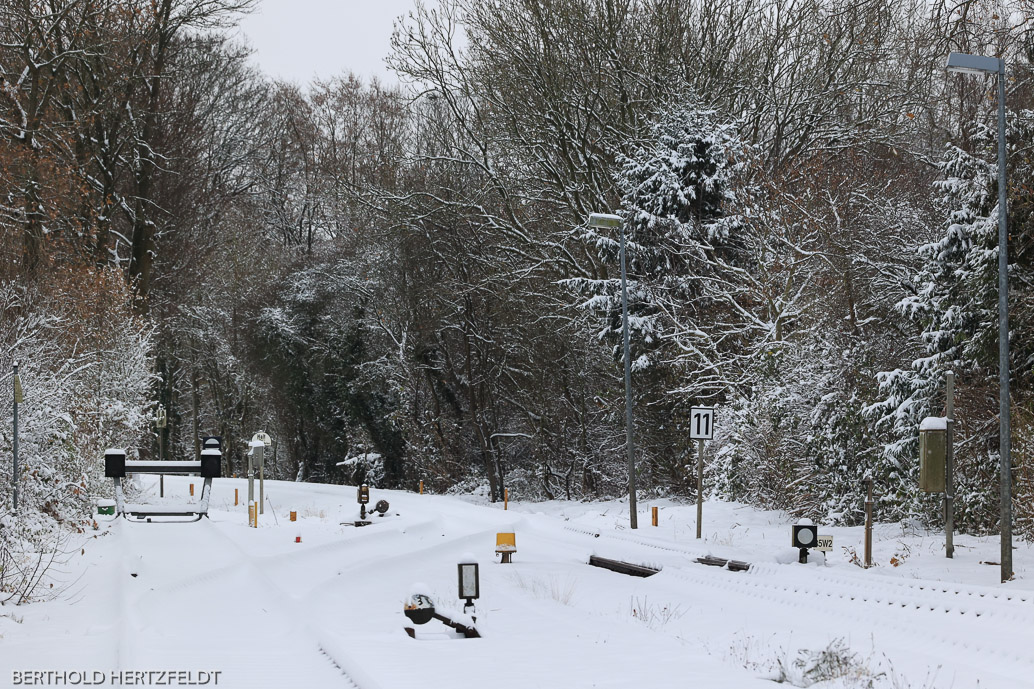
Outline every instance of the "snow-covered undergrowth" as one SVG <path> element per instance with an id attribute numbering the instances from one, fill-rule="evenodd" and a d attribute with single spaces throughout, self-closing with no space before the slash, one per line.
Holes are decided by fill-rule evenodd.
<path id="1" fill-rule="evenodd" d="M 137 444 L 139 429 L 148 427 L 149 389 L 154 380 L 150 356 L 152 328 L 129 311 L 129 292 L 118 271 L 99 270 L 55 276 L 52 294 L 10 282 L 0 282 L 0 387 L 11 391 L 14 363 L 18 364 L 22 395 L 18 408 L 18 479 L 11 482 L 12 464 L 5 464 L 4 480 L 0 482 L 0 602 L 18 603 L 50 597 L 60 590 L 48 576 L 50 569 L 60 569 L 76 548 L 69 545 L 91 524 L 94 499 L 111 495 L 111 485 L 103 479 L 103 449 Z M 10 462 L 15 450 L 14 407 L 6 402 L 0 406 L 0 455 Z M 17 487 L 17 518 L 13 512 Z"/>
<path id="2" fill-rule="evenodd" d="M 834 639 L 828 646 L 818 649 L 801 648 L 792 653 L 782 648 L 773 651 L 770 644 L 747 638 L 733 647 L 728 657 L 740 663 L 743 667 L 777 683 L 798 687 L 820 686 L 829 689 L 907 689 L 914 686 L 896 674 L 885 657 L 864 656 L 850 649 L 849 644 L 842 638 Z"/>

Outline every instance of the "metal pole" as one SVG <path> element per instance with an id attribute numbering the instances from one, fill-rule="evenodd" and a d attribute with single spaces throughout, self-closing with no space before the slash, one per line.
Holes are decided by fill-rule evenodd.
<path id="1" fill-rule="evenodd" d="M 953 542 L 954 522 L 953 489 L 953 438 L 954 394 L 954 374 L 951 370 L 946 375 L 946 451 L 945 474 L 945 533 L 946 555 L 949 559 L 953 558 L 954 548 Z"/>
<path id="2" fill-rule="evenodd" d="M 158 430 L 159 438 L 159 460 L 164 461 L 164 427 L 160 426 Z M 160 474 L 160 497 L 164 497 L 164 474 Z"/>
<path id="3" fill-rule="evenodd" d="M 264 447 L 259 447 L 258 449 L 259 469 L 259 514 L 264 514 Z"/>
<path id="4" fill-rule="evenodd" d="M 248 504 L 253 507 L 254 504 L 254 468 L 255 452 L 256 448 L 253 446 L 248 454 Z"/>
<path id="5" fill-rule="evenodd" d="M 702 537 L 702 497 L 703 475 L 703 462 L 704 440 L 700 439 L 698 443 L 697 478 L 697 519 L 696 538 L 699 539 Z"/>
<path id="6" fill-rule="evenodd" d="M 18 480 L 19 476 L 18 455 L 18 412 L 19 396 L 18 363 L 14 361 L 12 382 L 13 388 L 13 427 L 14 431 L 13 442 L 13 471 L 12 475 L 13 493 L 13 510 L 17 513 L 18 505 Z"/>
<path id="7" fill-rule="evenodd" d="M 873 478 L 867 479 L 867 498 L 865 504 L 866 521 L 865 522 L 865 544 L 864 548 L 865 568 L 870 568 L 872 564 L 872 538 L 873 496 Z"/>
<path id="8" fill-rule="evenodd" d="M 1000 391 L 1000 469 L 1001 475 L 1000 490 L 1001 512 L 1001 581 L 1005 582 L 1012 578 L 1012 531 L 1010 425 L 1009 367 L 1008 290 L 1007 220 L 1006 157 L 1005 62 L 999 58 L 998 83 L 998 164 L 999 210 L 999 365 Z"/>
<path id="9" fill-rule="evenodd" d="M 626 415 L 626 442 L 629 477 L 629 491 L 630 525 L 631 529 L 637 529 L 637 518 L 635 472 L 632 406 L 630 360 L 630 354 L 627 295 L 624 223 L 622 221 L 620 233 L 620 259 L 622 298 L 622 312 L 624 363 L 624 371 Z"/>

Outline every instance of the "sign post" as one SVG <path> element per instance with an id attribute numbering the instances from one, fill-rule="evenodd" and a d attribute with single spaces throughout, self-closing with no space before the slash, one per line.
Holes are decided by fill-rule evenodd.
<path id="1" fill-rule="evenodd" d="M 254 480 L 255 478 L 256 465 L 261 464 L 264 448 L 264 444 L 260 441 L 254 439 L 248 443 L 250 449 L 247 455 L 248 459 L 248 466 L 247 470 L 248 476 L 248 503 L 250 507 L 255 504 Z"/>
<path id="2" fill-rule="evenodd" d="M 954 374 L 951 370 L 946 375 L 946 443 L 945 466 L 945 495 L 944 499 L 945 523 L 946 557 L 953 560 L 954 547 L 953 542 L 954 520 L 953 489 L 953 452 Z"/>
<path id="3" fill-rule="evenodd" d="M 698 440 L 697 467 L 697 521 L 696 538 L 700 539 L 702 535 L 702 509 L 704 441 L 713 439 L 714 414 L 714 407 L 691 407 L 690 414 L 690 438 Z"/>
<path id="4" fill-rule="evenodd" d="M 23 394 L 22 387 L 18 371 L 19 366 L 18 362 L 13 362 L 13 428 L 14 432 L 13 439 L 13 472 L 12 476 L 13 490 L 13 509 L 17 513 L 18 503 L 18 484 L 19 476 L 18 453 L 18 406 L 23 400 Z"/>
<path id="5" fill-rule="evenodd" d="M 867 497 L 865 503 L 865 544 L 864 548 L 865 568 L 867 569 L 872 566 L 872 535 L 873 503 L 873 480 L 870 476 L 866 481 L 867 485 Z"/>
<path id="6" fill-rule="evenodd" d="M 271 444 L 270 436 L 263 431 L 260 431 L 254 434 L 249 446 L 255 450 L 255 459 L 259 476 L 259 498 L 257 512 L 259 514 L 264 514 L 264 449 Z M 254 498 L 253 490 L 254 470 L 249 459 L 249 500 Z"/>
<path id="7" fill-rule="evenodd" d="M 163 461 L 164 457 L 164 435 L 167 422 L 167 414 L 163 404 L 159 404 L 157 408 L 155 419 L 156 427 L 158 431 L 159 447 L 159 461 Z M 160 497 L 164 497 L 164 474 L 160 474 Z"/>

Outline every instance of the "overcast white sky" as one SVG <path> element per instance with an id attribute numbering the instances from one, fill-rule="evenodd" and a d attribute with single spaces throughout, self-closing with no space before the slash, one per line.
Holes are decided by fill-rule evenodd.
<path id="1" fill-rule="evenodd" d="M 304 86 L 316 76 L 327 78 L 350 70 L 367 80 L 374 75 L 390 82 L 397 81 L 383 64 L 389 50 L 394 20 L 412 9 L 415 0 L 260 0 L 257 10 L 243 19 L 239 30 L 257 52 L 256 59 L 262 70 L 271 76 L 294 81 Z"/>

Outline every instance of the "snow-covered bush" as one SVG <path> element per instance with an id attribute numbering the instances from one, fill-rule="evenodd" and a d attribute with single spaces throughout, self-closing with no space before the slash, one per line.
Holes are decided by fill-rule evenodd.
<path id="1" fill-rule="evenodd" d="M 111 495 L 111 487 L 103 480 L 103 452 L 104 448 L 136 446 L 147 421 L 149 390 L 154 381 L 151 371 L 149 326 L 130 311 L 131 296 L 119 273 L 112 271 L 87 271 L 57 275 L 47 291 L 6 282 L 0 284 L 0 385 L 10 391 L 13 363 L 17 361 L 25 399 L 19 406 L 19 453 L 18 510 L 14 512 L 11 481 L 1 481 L 0 541 L 10 557 L 48 558 L 66 533 L 88 523 L 96 497 Z M 0 414 L 0 456 L 11 457 L 13 450 L 13 408 L 5 403 Z M 4 591 L 28 591 L 23 596 L 31 598 L 33 586 L 25 582 L 4 580 Z"/>

